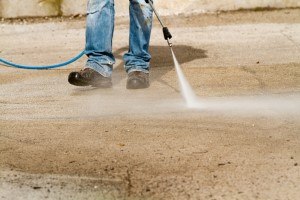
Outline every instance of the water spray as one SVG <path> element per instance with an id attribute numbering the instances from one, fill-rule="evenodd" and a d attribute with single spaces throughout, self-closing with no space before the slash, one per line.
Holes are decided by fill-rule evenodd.
<path id="1" fill-rule="evenodd" d="M 197 97 L 189 83 L 183 73 L 179 63 L 177 59 L 173 50 L 173 45 L 170 40 L 171 38 L 172 40 L 172 35 L 169 30 L 168 27 L 165 26 L 160 17 L 153 4 L 152 0 L 145 0 L 152 8 L 157 18 L 163 29 L 163 31 L 164 37 L 168 44 L 170 48 L 176 71 L 178 75 L 179 83 L 180 81 L 181 92 L 186 102 L 188 108 L 192 108 L 201 109 L 205 106 L 198 101 Z"/>

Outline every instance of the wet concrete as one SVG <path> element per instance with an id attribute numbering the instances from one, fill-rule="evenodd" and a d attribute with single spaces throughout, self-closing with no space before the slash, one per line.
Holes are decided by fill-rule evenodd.
<path id="1" fill-rule="evenodd" d="M 218 16 L 192 16 L 167 19 L 174 37 L 174 50 L 183 70 L 198 96 L 211 104 L 214 109 L 190 110 L 186 108 L 179 91 L 177 79 L 170 52 L 163 40 L 160 27 L 156 26 L 153 31 L 151 46 L 152 57 L 151 88 L 139 91 L 129 91 L 125 89 L 126 78 L 121 57 L 128 44 L 128 24 L 118 18 L 114 41 L 114 51 L 117 58 L 113 77 L 114 87 L 110 89 L 75 88 L 67 83 L 67 74 L 73 70 L 83 68 L 85 57 L 67 68 L 44 71 L 25 71 L 1 67 L 0 82 L 0 170 L 0 198 L 5 199 L 83 199 L 110 199 L 298 199 L 300 188 L 299 170 L 300 152 L 299 124 L 300 59 L 299 55 L 300 33 L 299 10 L 226 14 Z M 53 63 L 67 59 L 81 50 L 84 44 L 84 21 L 72 21 L 59 23 L 35 23 L 27 25 L 1 23 L 0 51 L 2 56 L 20 63 L 37 64 Z"/>

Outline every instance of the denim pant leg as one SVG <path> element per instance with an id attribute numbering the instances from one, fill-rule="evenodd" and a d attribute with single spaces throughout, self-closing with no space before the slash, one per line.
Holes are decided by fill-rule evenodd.
<path id="1" fill-rule="evenodd" d="M 85 52 L 88 57 L 86 67 L 93 69 L 98 72 L 102 75 L 106 77 L 110 77 L 112 73 L 113 67 L 114 62 L 115 64 L 115 59 L 112 53 L 112 41 L 114 29 L 114 17 L 115 13 L 114 6 L 114 0 L 89 0 L 88 3 L 87 16 L 86 39 L 86 43 Z"/>
<path id="2" fill-rule="evenodd" d="M 141 71 L 149 74 L 150 61 L 151 57 L 149 53 L 149 48 L 150 38 L 152 26 L 153 11 L 150 5 L 145 2 L 145 0 L 130 0 L 130 30 L 129 49 L 128 53 L 124 54 L 125 68 L 126 72 L 129 73 L 133 71 Z"/>

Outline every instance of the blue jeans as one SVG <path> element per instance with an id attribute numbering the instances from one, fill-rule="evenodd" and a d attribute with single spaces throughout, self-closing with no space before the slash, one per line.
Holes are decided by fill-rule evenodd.
<path id="1" fill-rule="evenodd" d="M 112 73 L 115 62 L 115 59 L 112 53 L 112 41 L 114 29 L 114 19 L 115 15 L 114 4 L 114 0 L 89 0 L 88 5 L 87 16 L 86 39 L 86 45 L 85 52 L 88 57 L 86 67 L 95 70 L 105 77 L 110 77 Z M 145 2 L 145 0 L 130 0 L 130 27 L 129 50 L 123 57 L 125 64 L 125 69 L 127 73 L 135 71 L 141 71 L 149 74 L 150 61 L 151 57 L 149 53 L 149 46 L 152 24 L 153 11 L 150 5 Z"/>

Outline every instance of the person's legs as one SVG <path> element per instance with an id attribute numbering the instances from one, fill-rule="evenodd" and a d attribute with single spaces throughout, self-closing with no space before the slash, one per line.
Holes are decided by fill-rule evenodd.
<path id="1" fill-rule="evenodd" d="M 114 62 L 115 64 L 115 59 L 112 53 L 112 41 L 114 29 L 114 17 L 115 13 L 114 6 L 114 0 L 89 0 L 88 5 L 87 16 L 86 39 L 86 45 L 85 52 L 88 57 L 86 68 L 91 68 L 105 77 L 110 77 L 112 73 L 113 67 Z"/>
<path id="2" fill-rule="evenodd" d="M 125 68 L 126 72 L 129 73 L 138 71 L 139 72 L 149 73 L 150 61 L 151 57 L 149 53 L 149 45 L 152 26 L 153 11 L 150 5 L 145 2 L 145 0 L 130 0 L 130 30 L 129 49 L 128 53 L 124 54 Z"/>
<path id="3" fill-rule="evenodd" d="M 114 0 L 89 0 L 88 4 L 86 36 L 86 45 L 85 54 L 89 57 L 85 69 L 79 72 L 71 72 L 68 79 L 71 84 L 79 86 L 87 86 L 91 85 L 95 87 L 112 87 L 111 76 L 115 60 L 112 51 L 112 40 L 114 28 Z M 153 11 L 150 5 L 145 2 L 145 0 L 130 0 L 130 50 L 124 55 L 125 67 L 127 74 L 128 72 L 127 89 L 137 89 L 149 87 L 149 68 L 151 56 L 148 51 L 152 26 L 152 21 Z"/>
<path id="4" fill-rule="evenodd" d="M 107 88 L 112 86 L 111 76 L 113 68 L 115 61 L 114 57 L 112 53 L 112 40 L 114 28 L 114 0 L 89 0 L 88 3 L 87 17 L 86 40 L 86 47 L 85 52 L 88 57 L 84 70 L 77 72 L 71 72 L 69 75 L 68 80 L 70 84 L 78 86 L 91 86 L 96 87 Z"/>

